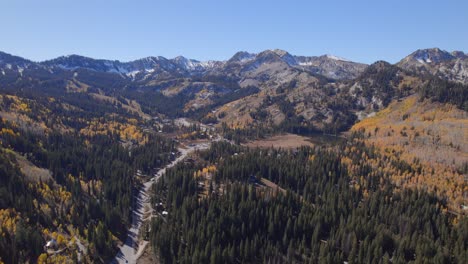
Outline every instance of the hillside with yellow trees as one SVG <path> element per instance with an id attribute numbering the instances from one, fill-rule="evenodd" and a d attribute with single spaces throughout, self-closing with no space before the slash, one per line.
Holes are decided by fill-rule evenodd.
<path id="1" fill-rule="evenodd" d="M 174 146 L 172 140 L 160 137 L 148 132 L 144 133 L 142 128 L 148 120 L 140 117 L 139 113 L 114 106 L 112 102 L 86 101 L 94 97 L 36 97 L 1 94 L 0 100 L 0 262 L 9 263 L 24 263 L 105 262 L 114 256 L 117 246 L 126 234 L 126 229 L 130 222 L 130 210 L 133 195 L 140 182 L 133 176 L 138 169 L 148 174 L 155 168 L 169 162 Z"/>
<path id="2" fill-rule="evenodd" d="M 452 210 L 460 211 L 462 207 L 468 205 L 468 185 L 466 180 L 468 163 L 468 113 L 450 104 L 444 104 L 421 99 L 416 95 L 391 103 L 388 107 L 361 121 L 352 127 L 352 131 L 362 132 L 366 144 L 377 147 L 383 155 L 390 159 L 397 156 L 408 163 L 412 168 L 417 168 L 416 173 L 401 175 L 392 175 L 392 181 L 398 186 L 427 190 L 436 194 L 440 197 L 450 201 Z"/>

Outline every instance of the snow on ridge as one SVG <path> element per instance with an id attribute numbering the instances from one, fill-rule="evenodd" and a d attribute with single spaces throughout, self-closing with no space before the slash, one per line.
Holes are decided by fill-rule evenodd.
<path id="1" fill-rule="evenodd" d="M 79 68 L 81 68 L 76 66 L 72 67 L 68 66 L 69 65 L 61 64 L 57 64 L 56 66 L 65 70 L 75 70 Z"/>
<path id="2" fill-rule="evenodd" d="M 172 61 L 176 64 L 186 69 L 187 70 L 193 71 L 194 70 L 201 71 L 214 68 L 218 62 L 219 61 L 212 60 L 204 61 L 200 61 L 192 59 L 189 59 L 182 56 L 179 56 L 171 60 Z"/>
<path id="3" fill-rule="evenodd" d="M 252 54 L 251 56 L 246 56 L 239 60 L 241 63 L 248 62 L 254 60 L 256 56 L 256 54 Z"/>
<path id="4" fill-rule="evenodd" d="M 199 62 L 201 66 L 205 68 L 205 69 L 208 68 L 213 68 L 219 63 L 221 62 L 213 60 L 207 60 L 209 61 L 205 61 Z M 222 61 L 221 63 L 223 63 Z"/>
<path id="5" fill-rule="evenodd" d="M 142 71 L 136 70 L 134 71 L 128 72 L 126 75 L 130 77 L 135 78 L 135 76 L 141 72 Z"/>
<path id="6" fill-rule="evenodd" d="M 251 53 L 244 51 L 239 51 L 232 57 L 228 60 L 233 60 L 240 63 L 245 63 L 254 60 L 257 56 L 259 54 L 255 53 Z M 226 61 L 222 61 L 223 64 Z"/>
<path id="7" fill-rule="evenodd" d="M 333 55 L 327 54 L 326 57 L 333 60 L 341 61 L 350 62 L 350 61 L 344 58 Z"/>
<path id="8" fill-rule="evenodd" d="M 97 65 L 90 65 L 89 63 L 85 63 L 85 65 L 72 66 L 65 64 L 56 64 L 56 66 L 65 70 L 69 70 L 73 71 L 81 68 L 93 71 L 103 72 L 110 73 L 119 74 L 125 76 L 131 76 L 133 77 L 139 73 L 144 71 L 149 72 L 154 72 L 153 68 L 146 67 L 143 69 L 137 69 L 133 68 L 129 65 L 116 63 L 109 61 L 105 61 L 103 64 L 104 68 L 98 67 L 93 67 Z"/>
<path id="9" fill-rule="evenodd" d="M 137 75 L 143 72 L 147 73 L 144 78 L 145 80 L 151 73 L 155 72 L 155 69 L 145 69 L 143 70 L 136 70 L 129 72 L 125 73 L 125 75 L 134 79 L 136 76 Z"/>
<path id="10" fill-rule="evenodd" d="M 299 62 L 298 65 L 303 66 L 313 66 L 314 65 L 312 61 L 306 61 L 304 62 Z"/>
<path id="11" fill-rule="evenodd" d="M 279 49 L 275 49 L 271 50 L 268 51 L 270 51 L 281 57 L 285 56 L 289 54 L 287 51 Z"/>

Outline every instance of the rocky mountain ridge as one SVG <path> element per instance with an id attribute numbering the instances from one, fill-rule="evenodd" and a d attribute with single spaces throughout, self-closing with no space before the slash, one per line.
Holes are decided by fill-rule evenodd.
<path id="1" fill-rule="evenodd" d="M 330 78 L 341 79 L 351 78 L 355 77 L 365 68 L 365 64 L 352 62 L 329 55 L 306 57 L 308 56 L 294 56 L 282 50 L 267 50 L 256 54 L 245 52 L 238 52 L 231 59 L 224 61 L 201 61 L 190 59 L 180 56 L 170 59 L 165 58 L 161 56 L 149 57 L 127 62 L 121 62 L 117 60 L 110 60 L 94 59 L 78 55 L 73 55 L 63 56 L 53 59 L 41 62 L 35 62 L 5 53 L 0 53 L 0 67 L 10 69 L 10 66 L 17 65 L 27 69 L 45 69 L 52 71 L 55 69 L 60 69 L 73 71 L 79 69 L 84 69 L 106 73 L 112 73 L 138 81 L 144 78 L 155 77 L 163 73 L 178 74 L 185 76 L 189 76 L 222 72 L 229 70 L 233 64 L 250 65 L 259 65 L 275 61 L 281 61 L 292 67 L 295 67 L 315 73 L 321 74 Z"/>
<path id="2" fill-rule="evenodd" d="M 106 96 L 122 102 L 133 100 L 141 105 L 143 112 L 149 115 L 188 116 L 219 124 L 227 123 L 229 127 L 243 128 L 254 125 L 278 126 L 294 119 L 295 125 L 304 126 L 328 132 L 345 130 L 357 120 L 384 108 L 393 100 L 402 98 L 428 86 L 429 80 L 433 78 L 465 85 L 468 81 L 465 66 L 468 60 L 464 52 L 448 52 L 437 49 L 417 50 L 395 65 L 382 61 L 367 65 L 353 62 L 331 55 L 305 57 L 292 55 L 284 50 L 274 49 L 254 54 L 243 51 L 236 53 L 230 60 L 201 62 L 180 56 L 173 59 L 161 57 L 149 57 L 129 62 L 98 60 L 76 55 L 65 56 L 43 62 L 35 62 L 0 52 L 0 84 L 11 93 L 33 93 L 37 96 L 58 95 L 65 93 L 82 93 L 94 96 Z M 439 82 L 432 82 L 430 89 L 425 89 L 425 94 L 430 95 L 435 86 L 448 86 Z M 453 86 L 454 90 L 463 91 L 463 86 Z M 458 100 L 456 105 L 464 106 Z"/>

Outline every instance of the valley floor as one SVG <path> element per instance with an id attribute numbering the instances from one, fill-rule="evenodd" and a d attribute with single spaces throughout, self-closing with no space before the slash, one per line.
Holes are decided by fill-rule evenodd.
<path id="1" fill-rule="evenodd" d="M 252 148 L 271 148 L 269 147 L 288 149 L 297 148 L 303 146 L 309 146 L 313 147 L 315 144 L 311 142 L 309 138 L 303 136 L 292 134 L 286 133 L 288 134 L 279 135 L 264 139 L 257 140 L 246 143 L 245 146 Z"/>

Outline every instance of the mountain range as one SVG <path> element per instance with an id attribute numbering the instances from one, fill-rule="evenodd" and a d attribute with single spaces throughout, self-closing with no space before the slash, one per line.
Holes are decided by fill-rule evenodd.
<path id="1" fill-rule="evenodd" d="M 148 57 L 128 62 L 121 62 L 117 60 L 99 60 L 76 55 L 64 56 L 41 62 L 34 62 L 23 58 L 0 52 L 0 84 L 11 92 L 51 92 L 84 92 L 134 100 L 141 104 L 145 113 L 151 115 L 162 114 L 168 116 L 190 116 L 221 124 L 225 123 L 232 127 L 240 127 L 257 122 L 271 126 L 281 124 L 291 115 L 298 116 L 297 123 L 306 123 L 320 130 L 342 130 L 351 125 L 354 121 L 388 105 L 392 100 L 406 96 L 427 84 L 429 79 L 434 78 L 464 85 L 468 84 L 468 56 L 462 51 L 449 52 L 434 48 L 415 51 L 394 65 L 381 61 L 369 65 L 351 61 L 331 55 L 313 56 L 295 56 L 283 50 L 268 50 L 258 53 L 239 52 L 226 61 L 198 61 L 180 56 L 172 59 L 161 57 Z M 266 116 L 266 120 L 254 120 L 260 116 Z M 164 107 L 168 102 L 171 107 Z"/>
<path id="2" fill-rule="evenodd" d="M 284 63 L 291 67 L 293 67 L 314 73 L 321 74 L 330 78 L 341 79 L 357 77 L 355 76 L 364 69 L 366 65 L 349 61 L 345 59 L 330 55 L 305 57 L 307 56 L 294 56 L 285 51 L 276 49 L 277 50 L 267 50 L 256 54 L 245 52 L 238 52 L 230 59 L 226 61 L 205 61 L 203 62 L 179 56 L 172 59 L 168 59 L 161 56 L 144 58 L 128 62 L 121 62 L 117 60 L 106 60 L 94 59 L 77 55 L 62 56 L 54 59 L 41 62 L 34 62 L 23 58 L 0 52 L 0 65 L 3 71 L 3 76 L 10 71 L 21 72 L 25 70 L 47 70 L 52 73 L 60 69 L 73 71 L 79 69 L 85 69 L 105 73 L 113 73 L 137 81 L 150 78 L 156 79 L 163 78 L 169 74 L 173 75 L 190 76 L 203 74 L 218 73 L 227 71 L 235 65 L 242 65 L 244 71 L 266 64 L 278 62 Z"/>
<path id="3" fill-rule="evenodd" d="M 354 62 L 333 55 L 311 56 L 295 56 L 283 50 L 276 49 L 274 50 L 266 50 L 256 54 L 243 51 L 237 53 L 231 58 L 225 61 L 200 61 L 179 56 L 172 59 L 168 59 L 161 56 L 149 57 L 127 62 L 121 62 L 117 60 L 109 60 L 95 59 L 77 55 L 62 56 L 57 58 L 41 62 L 35 62 L 16 56 L 0 52 L 0 67 L 4 76 L 11 71 L 21 72 L 25 70 L 35 70 L 42 69 L 51 72 L 59 69 L 72 71 L 79 69 L 85 69 L 105 73 L 112 73 L 138 81 L 144 78 L 156 78 L 166 74 L 189 76 L 204 74 L 214 74 L 228 71 L 234 67 L 240 65 L 243 72 L 257 68 L 264 64 L 283 63 L 291 67 L 318 74 L 337 80 L 356 78 L 368 65 L 362 63 Z M 466 63 L 468 55 L 461 51 L 446 52 L 437 48 L 416 50 L 396 64 L 403 69 L 413 70 L 422 69 L 432 73 L 436 72 L 449 73 L 448 69 L 452 66 L 451 74 L 447 77 L 452 80 L 465 82 L 468 75 L 466 71 Z"/>

